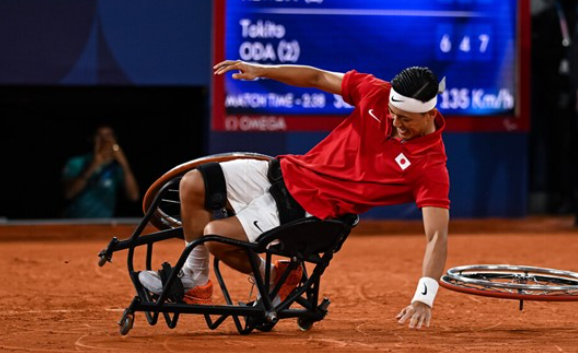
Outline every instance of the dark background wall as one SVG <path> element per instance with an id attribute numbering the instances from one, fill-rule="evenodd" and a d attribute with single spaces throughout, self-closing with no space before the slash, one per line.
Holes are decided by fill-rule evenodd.
<path id="1" fill-rule="evenodd" d="M 0 92 L 0 115 L 2 119 L 0 130 L 0 160 L 2 166 L 0 176 L 0 216 L 13 219 L 30 218 L 59 218 L 63 205 L 61 175 L 66 160 L 72 156 L 92 152 L 88 140 L 98 123 L 106 122 L 113 126 L 141 187 L 141 196 L 153 181 L 174 166 L 203 154 L 203 140 L 207 110 L 207 89 L 200 87 L 1 87 Z M 121 198 L 117 216 L 141 216 L 140 205 L 128 203 Z"/>
<path id="2" fill-rule="evenodd" d="M 208 104 L 211 52 L 211 0 L 54 0 L 5 0 L 0 2 L 0 122 L 0 159 L 1 163 L 0 218 L 18 219 L 59 218 L 63 206 L 61 174 L 67 158 L 91 151 L 87 141 L 98 123 L 109 123 L 114 127 L 140 185 L 141 197 L 152 182 L 174 166 L 202 155 L 207 139 Z M 140 205 L 127 203 L 121 199 L 117 213 L 121 217 L 142 215 Z"/>

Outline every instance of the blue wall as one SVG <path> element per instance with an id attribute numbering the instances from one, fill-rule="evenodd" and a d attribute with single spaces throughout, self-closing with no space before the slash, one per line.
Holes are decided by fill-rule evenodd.
<path id="1" fill-rule="evenodd" d="M 61 0 L 57 1 L 35 0 L 1 0 L 0 6 L 0 84 L 19 85 L 175 85 L 208 86 L 210 78 L 212 0 Z"/>

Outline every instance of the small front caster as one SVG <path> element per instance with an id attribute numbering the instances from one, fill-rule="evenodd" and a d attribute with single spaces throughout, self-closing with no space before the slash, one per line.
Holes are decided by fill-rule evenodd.
<path id="1" fill-rule="evenodd" d="M 298 319 L 298 327 L 303 331 L 308 331 L 312 329 L 313 325 L 314 322 L 308 319 L 301 317 L 299 318 Z"/>
<path id="2" fill-rule="evenodd" d="M 118 323 L 120 327 L 120 331 L 121 335 L 127 335 L 132 328 L 134 323 L 134 313 L 129 311 L 126 308 L 121 319 Z"/>

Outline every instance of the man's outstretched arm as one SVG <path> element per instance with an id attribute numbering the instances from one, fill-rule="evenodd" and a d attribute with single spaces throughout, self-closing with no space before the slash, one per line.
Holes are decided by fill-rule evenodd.
<path id="1" fill-rule="evenodd" d="M 264 65 L 244 62 L 239 60 L 235 61 L 228 60 L 217 64 L 213 67 L 215 75 L 221 75 L 230 71 L 238 71 L 231 76 L 235 79 L 244 80 L 253 80 L 257 78 L 266 78 L 278 81 L 292 86 L 316 88 L 331 93 L 341 95 L 341 85 L 344 74 L 342 73 L 326 71 L 311 66 L 291 65 Z"/>
<path id="2" fill-rule="evenodd" d="M 422 211 L 423 213 L 423 220 L 427 241 L 427 245 L 423 262 L 422 277 L 414 298 L 411 304 L 402 310 L 396 317 L 402 325 L 409 319 L 409 327 L 420 329 L 424 323 L 428 327 L 431 319 L 431 307 L 437 293 L 438 286 L 437 284 L 444 270 L 447 256 L 447 239 L 449 219 L 449 212 L 447 209 L 435 207 L 424 207 Z"/>

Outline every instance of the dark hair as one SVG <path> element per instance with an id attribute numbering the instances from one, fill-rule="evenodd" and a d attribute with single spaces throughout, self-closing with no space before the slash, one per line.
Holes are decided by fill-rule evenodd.
<path id="1" fill-rule="evenodd" d="M 439 86 L 438 80 L 435 74 L 428 67 L 421 67 L 413 66 L 405 69 L 395 76 L 391 82 L 393 87 L 399 94 L 425 102 L 430 100 L 438 94 Z"/>
<path id="2" fill-rule="evenodd" d="M 110 123 L 106 122 L 95 122 L 97 123 L 93 124 L 93 131 L 95 132 L 103 128 L 109 128 L 113 130 L 113 131 L 115 130 L 114 126 Z"/>
<path id="3" fill-rule="evenodd" d="M 113 132 L 113 133 L 116 139 L 117 136 L 116 131 L 112 124 L 111 124 L 107 122 L 97 122 L 89 125 L 86 134 L 87 137 L 87 141 L 90 146 L 94 145 L 96 141 L 95 139 L 99 130 L 105 128 L 110 128 Z"/>

